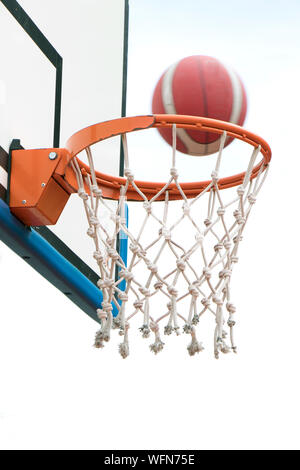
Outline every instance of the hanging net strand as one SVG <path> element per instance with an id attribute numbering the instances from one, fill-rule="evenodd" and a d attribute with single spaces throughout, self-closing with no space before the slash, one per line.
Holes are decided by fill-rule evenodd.
<path id="1" fill-rule="evenodd" d="M 140 318 L 139 331 L 144 339 L 152 338 L 149 348 L 155 355 L 165 347 L 162 335 L 190 335 L 190 340 L 187 344 L 187 351 L 192 356 L 204 350 L 203 344 L 197 337 L 203 334 L 202 318 L 208 316 L 214 320 L 213 344 L 215 357 L 237 351 L 234 339 L 234 327 L 236 323 L 236 308 L 232 300 L 230 283 L 234 266 L 238 261 L 238 253 L 245 226 L 267 174 L 267 165 L 261 165 L 254 179 L 253 172 L 257 158 L 261 151 L 260 145 L 253 147 L 242 184 L 228 191 L 219 189 L 219 175 L 227 132 L 223 131 L 215 164 L 206 187 L 193 198 L 188 197 L 179 181 L 179 173 L 176 163 L 176 124 L 172 124 L 172 154 L 169 180 L 151 197 L 147 197 L 136 181 L 130 165 L 126 133 L 122 135 L 125 167 L 124 171 L 125 181 L 121 187 L 118 203 L 114 210 L 107 202 L 98 186 L 91 149 L 87 146 L 86 151 L 90 173 L 80 167 L 75 157 L 70 164 L 76 176 L 79 196 L 82 200 L 88 224 L 87 233 L 94 245 L 93 256 L 99 268 L 98 286 L 103 296 L 102 307 L 96 311 L 102 328 L 96 334 L 95 347 L 102 348 L 105 342 L 109 341 L 112 329 L 118 329 L 123 341 L 119 346 L 119 352 L 124 359 L 129 355 L 129 327 L 135 319 Z M 139 226 L 127 227 L 125 213 L 127 189 L 136 191 L 140 197 L 143 214 L 139 219 Z M 128 237 L 130 257 L 127 266 L 116 249 L 119 233 Z M 176 187 L 182 198 L 180 212 L 174 217 L 169 193 Z M 102 211 L 107 212 L 114 225 L 114 231 L 110 234 L 101 221 Z M 186 243 L 185 230 L 193 231 L 193 240 Z M 113 303 L 117 309 L 118 315 L 113 318 Z M 116 267 L 118 271 L 118 279 L 114 279 Z M 160 205 L 160 211 L 155 208 Z"/>

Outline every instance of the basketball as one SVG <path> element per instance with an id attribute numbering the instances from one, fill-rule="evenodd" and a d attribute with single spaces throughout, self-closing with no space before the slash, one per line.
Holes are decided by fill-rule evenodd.
<path id="1" fill-rule="evenodd" d="M 244 86 L 236 72 L 213 57 L 198 55 L 184 58 L 169 67 L 160 78 L 153 93 L 152 108 L 153 114 L 177 114 L 198 116 L 226 121 L 239 125 L 243 124 L 246 116 L 247 100 Z M 213 133 L 177 128 L 177 150 L 189 155 L 200 156 L 212 154 L 218 151 L 221 137 Z M 172 130 L 163 128 L 158 131 L 168 143 L 172 146 Z M 232 138 L 226 138 L 225 146 L 231 142 Z"/>

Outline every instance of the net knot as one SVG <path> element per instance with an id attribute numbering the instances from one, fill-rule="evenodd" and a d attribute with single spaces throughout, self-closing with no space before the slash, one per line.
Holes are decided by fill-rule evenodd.
<path id="1" fill-rule="evenodd" d="M 123 277 L 125 280 L 130 281 L 131 281 L 134 277 L 133 273 L 125 269 L 121 269 L 123 270 L 120 270 L 120 277 Z"/>
<path id="2" fill-rule="evenodd" d="M 215 294 L 212 297 L 213 302 L 217 304 L 218 306 L 222 306 L 223 304 L 223 303 L 222 299 Z"/>
<path id="3" fill-rule="evenodd" d="M 233 214 L 236 219 L 237 223 L 240 225 L 244 224 L 245 223 L 245 219 L 242 216 L 241 211 L 237 209 L 238 210 L 235 210 Z"/>
<path id="4" fill-rule="evenodd" d="M 256 201 L 256 197 L 251 193 L 250 195 L 249 193 L 248 200 L 251 205 L 253 205 Z"/>
<path id="5" fill-rule="evenodd" d="M 117 251 L 113 248 L 110 248 L 106 251 L 108 252 L 108 256 L 112 259 L 114 260 L 118 260 L 119 259 L 119 255 Z"/>
<path id="6" fill-rule="evenodd" d="M 225 209 L 221 207 L 217 209 L 217 215 L 219 216 L 223 216 L 225 213 Z"/>
<path id="7" fill-rule="evenodd" d="M 148 202 L 144 202 L 143 205 L 144 209 L 146 210 L 147 214 L 151 214 L 152 210 L 151 204 Z"/>
<path id="8" fill-rule="evenodd" d="M 135 254 L 137 254 L 140 250 L 139 246 L 136 244 L 130 244 L 130 246 L 129 247 L 131 251 Z"/>
<path id="9" fill-rule="evenodd" d="M 92 238 L 96 238 L 96 234 L 93 228 L 91 227 L 90 226 L 87 230 L 87 235 L 91 237 Z"/>
<path id="10" fill-rule="evenodd" d="M 226 250 L 230 250 L 231 246 L 232 246 L 230 241 L 229 240 L 225 240 L 224 243 L 223 243 Z"/>
<path id="11" fill-rule="evenodd" d="M 173 178 L 176 179 L 178 178 L 178 172 L 176 168 L 174 167 L 173 166 L 170 170 L 170 173 Z"/>
<path id="12" fill-rule="evenodd" d="M 94 346 L 96 348 L 104 348 L 103 341 L 109 341 L 110 337 L 108 333 L 103 331 L 101 328 L 96 334 Z"/>
<path id="13" fill-rule="evenodd" d="M 204 276 L 208 281 L 211 277 L 211 270 L 209 268 L 205 267 L 203 269 L 203 274 Z"/>
<path id="14" fill-rule="evenodd" d="M 165 228 L 161 228 L 160 230 L 159 228 L 159 235 L 162 235 L 165 239 L 166 240 L 170 240 L 171 238 L 171 232 Z"/>
<path id="15" fill-rule="evenodd" d="M 155 290 L 160 289 L 163 287 L 163 282 L 161 281 L 157 281 L 156 283 L 155 281 L 154 288 L 157 289 Z"/>
<path id="16" fill-rule="evenodd" d="M 103 340 L 103 334 L 101 330 L 97 332 L 95 338 L 94 347 L 98 349 L 102 348 L 104 347 Z"/>
<path id="17" fill-rule="evenodd" d="M 218 173 L 217 171 L 213 171 L 211 174 L 212 182 L 213 184 L 217 184 L 218 180 Z"/>
<path id="18" fill-rule="evenodd" d="M 150 290 L 146 288 L 142 287 L 140 287 L 139 290 L 143 296 L 144 295 L 146 297 L 150 297 L 151 295 Z"/>
<path id="19" fill-rule="evenodd" d="M 215 245 L 214 248 L 215 252 L 220 251 L 224 248 L 223 247 L 222 243 L 219 243 Z"/>
<path id="20" fill-rule="evenodd" d="M 231 262 L 233 263 L 237 263 L 239 259 L 237 256 L 231 256 Z"/>
<path id="21" fill-rule="evenodd" d="M 133 182 L 134 180 L 134 175 L 130 169 L 125 169 L 124 174 L 129 182 Z"/>
<path id="22" fill-rule="evenodd" d="M 235 305 L 231 303 L 227 303 L 226 306 L 226 310 L 227 308 L 228 312 L 232 314 L 236 312 L 236 308 Z"/>
<path id="23" fill-rule="evenodd" d="M 92 185 L 91 187 L 92 193 L 93 191 L 94 196 L 98 197 L 102 196 L 102 190 L 96 185 Z"/>
<path id="24" fill-rule="evenodd" d="M 141 309 L 143 307 L 143 303 L 145 303 L 141 300 L 135 300 L 133 304 L 133 306 L 137 309 Z"/>
<path id="25" fill-rule="evenodd" d="M 83 200 L 88 200 L 89 195 L 88 197 L 88 195 L 83 188 L 79 188 L 81 189 L 78 189 L 78 193 L 79 197 Z"/>
<path id="26" fill-rule="evenodd" d="M 157 265 L 151 263 L 147 263 L 147 267 L 150 271 L 152 274 L 156 274 L 158 271 L 158 269 Z"/>
<path id="27" fill-rule="evenodd" d="M 141 331 L 143 339 L 144 338 L 148 338 L 150 335 L 150 329 L 148 325 L 147 324 L 143 324 L 139 329 Z"/>
<path id="28" fill-rule="evenodd" d="M 95 216 L 90 216 L 90 221 L 91 225 L 96 226 L 94 227 L 98 227 L 100 224 L 100 223 L 97 217 Z"/>
<path id="29" fill-rule="evenodd" d="M 208 227 L 212 224 L 212 223 L 211 219 L 207 218 L 204 220 L 204 223 L 207 228 Z"/>
<path id="30" fill-rule="evenodd" d="M 210 306 L 210 299 L 203 297 L 205 298 L 201 299 L 201 303 L 202 303 L 205 308 L 206 306 L 206 308 Z"/>
<path id="31" fill-rule="evenodd" d="M 199 292 L 195 285 L 191 284 L 192 285 L 189 285 L 188 289 L 190 294 L 194 297 L 198 297 L 199 296 Z"/>
<path id="32" fill-rule="evenodd" d="M 233 240 L 233 241 L 235 244 L 238 243 L 243 240 L 243 236 L 242 235 L 238 235 L 234 237 Z"/>
<path id="33" fill-rule="evenodd" d="M 146 251 L 142 249 L 139 249 L 138 253 L 137 251 L 137 256 L 140 258 L 145 258 L 146 254 Z M 148 262 L 149 264 L 149 262 L 146 258 L 145 260 L 147 265 Z"/>
<path id="34" fill-rule="evenodd" d="M 219 278 L 221 279 L 226 278 L 230 278 L 230 277 L 232 273 L 232 271 L 228 269 L 223 269 L 225 270 L 221 270 L 219 273 Z"/>
<path id="35" fill-rule="evenodd" d="M 171 324 L 167 324 L 164 328 L 164 334 L 167 335 L 171 335 L 174 329 L 172 325 Z"/>
<path id="36" fill-rule="evenodd" d="M 115 329 L 120 328 L 121 326 L 121 319 L 119 318 L 119 314 L 117 317 L 113 317 L 112 324 L 112 328 Z"/>
<path id="37" fill-rule="evenodd" d="M 176 261 L 177 269 L 182 272 L 185 270 L 186 266 L 186 262 L 184 260 L 180 259 L 179 259 Z"/>
<path id="38" fill-rule="evenodd" d="M 104 257 L 100 251 L 96 250 L 93 254 L 93 258 L 100 262 L 103 262 L 104 261 Z"/>
<path id="39" fill-rule="evenodd" d="M 127 302 L 128 300 L 128 295 L 125 293 L 123 292 L 118 294 L 118 298 L 122 301 Z"/>
<path id="40" fill-rule="evenodd" d="M 191 333 L 193 329 L 192 325 L 189 323 L 185 323 L 185 325 L 183 327 L 183 332 L 187 334 L 191 334 Z"/>
<path id="41" fill-rule="evenodd" d="M 102 302 L 102 309 L 106 312 L 111 312 L 113 309 L 112 305 L 108 302 Z"/>
<path id="42" fill-rule="evenodd" d="M 96 311 L 98 319 L 102 321 L 102 320 L 106 320 L 107 318 L 107 313 L 105 312 L 101 309 L 97 309 Z"/>
<path id="43" fill-rule="evenodd" d="M 237 192 L 238 196 L 241 197 L 244 195 L 245 191 L 246 190 L 242 187 L 238 187 Z"/>
<path id="44" fill-rule="evenodd" d="M 171 296 L 176 297 L 178 296 L 178 290 L 173 286 L 168 286 L 168 289 L 167 287 L 168 292 Z"/>
<path id="45" fill-rule="evenodd" d="M 114 279 L 108 279 L 110 278 L 103 280 L 101 282 L 101 288 L 111 288 L 114 284 Z M 100 279 L 97 283 L 97 285 L 100 284 Z"/>

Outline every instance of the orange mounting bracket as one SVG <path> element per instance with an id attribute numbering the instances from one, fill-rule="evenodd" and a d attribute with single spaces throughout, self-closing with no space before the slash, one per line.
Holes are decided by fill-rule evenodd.
<path id="1" fill-rule="evenodd" d="M 68 150 L 59 148 L 51 148 L 49 149 L 19 150 L 13 150 L 11 157 L 10 195 L 9 202 L 11 212 L 25 224 L 34 226 L 55 224 L 67 202 L 71 193 L 75 191 L 70 186 L 59 184 L 53 176 L 59 163 L 64 160 L 68 160 Z"/>

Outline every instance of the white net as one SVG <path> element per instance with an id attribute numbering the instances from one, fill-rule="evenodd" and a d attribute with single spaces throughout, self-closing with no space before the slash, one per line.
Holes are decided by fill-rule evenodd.
<path id="1" fill-rule="evenodd" d="M 188 334 L 191 338 L 187 347 L 188 353 L 192 356 L 204 350 L 203 343 L 196 337 L 202 334 L 201 326 L 204 315 L 210 315 L 214 320 L 214 354 L 217 359 L 221 353 L 237 352 L 233 332 L 236 321 L 236 308 L 233 302 L 230 286 L 233 267 L 238 261 L 238 251 L 247 220 L 267 174 L 266 166 L 261 166 L 256 178 L 250 177 L 261 148 L 248 146 L 250 150 L 249 161 L 243 182 L 239 187 L 220 191 L 218 184 L 223 149 L 227 134 L 223 132 L 217 159 L 206 188 L 192 199 L 188 198 L 181 187 L 176 162 L 176 127 L 174 123 L 173 128 L 173 147 L 169 181 L 152 198 L 148 198 L 139 187 L 130 168 L 126 136 L 122 135 L 125 160 L 125 171 L 126 183 L 121 187 L 119 201 L 115 211 L 104 199 L 97 183 L 91 149 L 86 150 L 91 173 L 83 174 L 75 158 L 71 163 L 78 182 L 78 195 L 82 198 L 89 227 L 87 233 L 93 239 L 95 247 L 94 257 L 99 267 L 100 278 L 97 284 L 103 295 L 102 308 L 97 311 L 102 328 L 96 333 L 95 346 L 100 348 L 110 339 L 111 329 L 118 329 L 123 340 L 119 346 L 120 355 L 125 359 L 129 353 L 129 326 L 137 319 L 140 332 L 143 338 L 153 337 L 149 349 L 156 354 L 163 349 L 166 336 L 173 334 Z M 138 193 L 142 201 L 139 205 L 141 209 L 139 215 L 130 226 L 126 227 L 125 208 L 127 191 L 129 187 Z M 127 266 L 116 249 L 117 238 L 126 235 L 129 245 Z M 113 233 L 109 234 L 101 220 L 101 212 L 109 213 L 114 225 Z M 178 201 L 169 201 L 169 189 L 171 184 L 176 186 L 182 198 Z M 118 315 L 114 318 L 112 303 L 117 307 Z M 84 182 L 89 188 L 90 195 L 85 191 Z M 116 267 L 119 274 L 115 278 Z"/>

